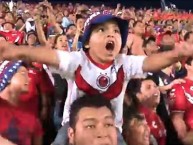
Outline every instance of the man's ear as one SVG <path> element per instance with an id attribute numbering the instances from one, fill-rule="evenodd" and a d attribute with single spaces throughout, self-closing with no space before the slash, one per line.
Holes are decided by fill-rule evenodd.
<path id="1" fill-rule="evenodd" d="M 85 42 L 84 46 L 86 49 L 90 49 L 88 48 L 90 47 L 88 42 L 89 41 Z"/>
<path id="2" fill-rule="evenodd" d="M 74 144 L 75 138 L 75 130 L 73 128 L 69 127 L 68 130 L 68 131 L 69 144 Z"/>

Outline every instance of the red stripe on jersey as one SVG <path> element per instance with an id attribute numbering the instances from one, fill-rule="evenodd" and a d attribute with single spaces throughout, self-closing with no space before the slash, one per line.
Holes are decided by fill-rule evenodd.
<path id="1" fill-rule="evenodd" d="M 104 92 L 102 93 L 98 92 L 100 91 L 94 88 L 87 82 L 86 81 L 82 76 L 80 72 L 81 70 L 81 66 L 79 66 L 76 71 L 75 74 L 75 82 L 79 90 L 80 90 L 88 94 L 94 95 L 95 94 L 99 94 L 99 93 L 103 95 L 105 98 L 110 99 L 110 100 L 115 98 L 118 97 L 122 90 L 124 82 L 124 74 L 123 67 L 121 66 L 118 71 L 117 74 L 117 78 L 115 82 L 109 86 L 109 88 Z"/>

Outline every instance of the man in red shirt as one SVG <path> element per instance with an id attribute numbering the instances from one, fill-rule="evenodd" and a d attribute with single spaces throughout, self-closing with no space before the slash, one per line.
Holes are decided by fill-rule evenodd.
<path id="1" fill-rule="evenodd" d="M 21 44 L 23 43 L 24 33 L 19 31 L 17 31 L 13 28 L 15 27 L 14 24 L 13 24 L 9 22 L 6 22 L 2 24 L 3 27 L 3 31 L 0 31 L 0 34 L 4 36 L 8 42 L 15 44 Z M 11 28 L 8 30 L 6 30 L 6 26 L 8 26 Z"/>
<path id="2" fill-rule="evenodd" d="M 164 125 L 160 118 L 156 112 L 156 109 L 160 101 L 160 92 L 158 86 L 156 85 L 157 81 L 153 76 L 149 76 L 145 79 L 131 79 L 127 87 L 127 94 L 132 103 L 132 104 L 140 113 L 144 114 L 145 118 L 150 129 L 151 136 L 150 141 L 151 144 L 165 145 L 166 143 L 166 130 Z"/>
<path id="3" fill-rule="evenodd" d="M 35 116 L 30 114 L 23 109 L 20 105 L 20 101 L 19 96 L 23 93 L 27 92 L 28 90 L 28 82 L 29 84 L 28 76 L 28 72 L 21 61 L 14 61 L 10 62 L 8 61 L 4 61 L 0 63 L 0 117 L 0 133 L 3 138 L 5 138 L 11 142 L 16 144 L 19 145 L 32 145 L 33 142 L 36 145 L 42 145 L 42 133 L 43 135 L 42 128 L 40 122 Z"/>
<path id="4" fill-rule="evenodd" d="M 187 71 L 187 74 L 185 78 L 185 83 L 174 85 L 173 88 L 170 93 L 169 98 L 169 102 L 171 115 L 172 121 L 180 139 L 181 139 L 184 144 L 192 144 L 193 142 L 193 133 L 192 128 L 193 128 L 192 124 L 193 118 L 192 114 L 193 110 L 193 66 L 193 60 L 192 58 L 188 58 L 186 62 L 185 67 Z"/>

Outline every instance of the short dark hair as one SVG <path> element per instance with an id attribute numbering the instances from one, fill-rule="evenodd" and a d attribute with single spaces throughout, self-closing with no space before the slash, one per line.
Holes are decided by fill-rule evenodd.
<path id="1" fill-rule="evenodd" d="M 134 22 L 133 27 L 137 27 L 135 26 L 139 23 L 143 23 L 144 22 L 138 20 Z"/>
<path id="2" fill-rule="evenodd" d="M 142 48 L 146 48 L 149 43 L 153 41 L 154 43 L 156 40 L 157 39 L 153 36 L 148 37 L 150 38 L 144 39 L 143 44 L 142 46 L 144 47 Z"/>
<path id="3" fill-rule="evenodd" d="M 103 96 L 99 94 L 95 95 L 87 95 L 87 94 L 83 96 L 74 101 L 71 106 L 70 111 L 69 126 L 73 128 L 74 130 L 76 125 L 77 119 L 77 117 L 80 110 L 85 107 L 91 107 L 95 108 L 106 107 L 110 110 L 114 117 L 114 112 L 112 107 L 110 101 Z"/>
<path id="4" fill-rule="evenodd" d="M 131 98 L 132 103 L 130 103 L 136 107 L 138 107 L 139 103 L 140 103 L 137 97 L 137 93 L 140 93 L 141 91 L 141 86 L 143 81 L 148 80 L 152 80 L 158 87 L 159 83 L 159 78 L 157 74 L 151 74 L 149 73 L 146 78 L 141 78 L 131 79 L 128 84 L 126 89 L 126 93 L 127 97 Z"/>
<path id="5" fill-rule="evenodd" d="M 74 24 L 70 24 L 66 27 L 66 31 L 64 32 L 66 32 L 71 28 L 69 27 L 74 27 L 72 26 L 76 27 L 76 25 Z"/>
<path id="6" fill-rule="evenodd" d="M 80 14 L 76 14 L 76 22 L 80 19 L 85 19 L 85 17 L 84 17 Z"/>

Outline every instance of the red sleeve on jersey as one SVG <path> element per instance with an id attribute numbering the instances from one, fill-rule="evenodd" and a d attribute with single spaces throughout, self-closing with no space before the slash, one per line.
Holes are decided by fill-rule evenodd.
<path id="1" fill-rule="evenodd" d="M 186 98 L 184 92 L 184 90 L 183 90 L 181 85 L 175 85 L 170 92 L 169 97 L 169 105 L 171 113 L 173 111 L 185 111 L 186 109 Z"/>

